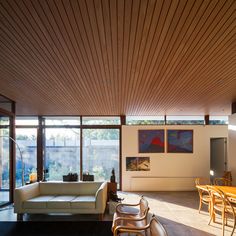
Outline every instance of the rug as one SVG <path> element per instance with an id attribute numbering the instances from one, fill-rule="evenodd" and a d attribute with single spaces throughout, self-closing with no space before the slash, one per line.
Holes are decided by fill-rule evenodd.
<path id="1" fill-rule="evenodd" d="M 30 221 L 28 222 L 0 222 L 0 235 L 3 236 L 61 236 L 111 236 L 113 235 L 111 231 L 112 221 L 79 221 L 49 222 L 34 222 Z"/>

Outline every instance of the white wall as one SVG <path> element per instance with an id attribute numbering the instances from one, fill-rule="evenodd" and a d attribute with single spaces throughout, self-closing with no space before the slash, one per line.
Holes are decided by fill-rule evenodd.
<path id="1" fill-rule="evenodd" d="M 228 127 L 215 125 L 211 126 L 191 125 L 153 126 L 126 126 L 122 126 L 122 190 L 127 191 L 137 191 L 174 190 L 194 190 L 194 177 L 209 177 L 210 163 L 210 138 L 215 137 L 228 137 Z M 193 153 L 189 154 L 183 153 L 138 153 L 138 129 L 193 129 Z M 136 156 L 150 156 L 150 171 L 126 171 L 126 157 L 133 157 Z"/>
<path id="2" fill-rule="evenodd" d="M 236 185 L 236 114 L 232 114 L 234 115 L 229 116 L 229 129 L 228 133 L 229 137 L 228 146 L 228 159 L 229 163 L 228 164 L 228 168 L 231 172 L 232 173 L 233 185 Z"/>

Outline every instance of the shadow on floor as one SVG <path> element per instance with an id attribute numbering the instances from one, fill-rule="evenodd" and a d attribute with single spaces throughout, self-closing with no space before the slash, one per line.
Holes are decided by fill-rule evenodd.
<path id="1" fill-rule="evenodd" d="M 175 192 L 170 191 L 166 192 L 157 191 L 155 192 L 125 192 L 131 194 L 137 194 L 135 195 L 140 196 L 142 195 L 150 199 L 157 200 L 161 202 L 163 202 L 175 204 L 181 206 L 190 208 L 198 210 L 199 204 L 199 196 L 197 191 L 173 191 Z M 206 210 L 204 209 L 203 209 L 204 211 Z"/>
<path id="2" fill-rule="evenodd" d="M 182 224 L 168 219 L 163 217 L 157 216 L 160 221 L 164 226 L 168 234 L 168 236 L 190 236 L 188 235 L 195 236 L 215 236 L 215 234 L 213 234 L 206 232 L 202 230 L 197 229 L 193 227 Z M 209 227 L 211 227 L 210 225 Z"/>

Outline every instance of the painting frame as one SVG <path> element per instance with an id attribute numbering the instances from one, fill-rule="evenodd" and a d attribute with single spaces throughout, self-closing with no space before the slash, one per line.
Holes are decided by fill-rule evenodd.
<path id="1" fill-rule="evenodd" d="M 165 130 L 163 129 L 144 129 L 146 130 L 141 129 L 143 130 L 138 130 L 138 149 L 139 153 L 164 153 L 165 151 Z"/>
<path id="2" fill-rule="evenodd" d="M 126 157 L 126 171 L 150 171 L 150 157 Z"/>
<path id="3" fill-rule="evenodd" d="M 193 153 L 193 130 L 187 129 L 183 130 L 175 129 L 168 129 L 167 132 L 167 153 Z"/>

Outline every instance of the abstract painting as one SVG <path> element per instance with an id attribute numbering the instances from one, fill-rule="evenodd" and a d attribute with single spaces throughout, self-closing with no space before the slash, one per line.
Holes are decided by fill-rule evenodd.
<path id="1" fill-rule="evenodd" d="M 170 153 L 193 153 L 193 130 L 167 130 L 167 152 Z"/>
<path id="2" fill-rule="evenodd" d="M 138 130 L 139 149 L 139 153 L 163 153 L 164 151 L 164 130 Z"/>
<path id="3" fill-rule="evenodd" d="M 126 171 L 150 171 L 150 157 L 126 157 Z"/>

